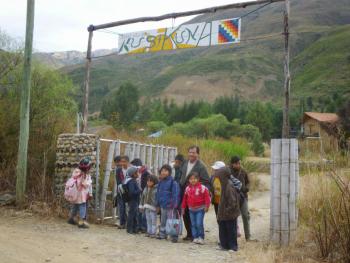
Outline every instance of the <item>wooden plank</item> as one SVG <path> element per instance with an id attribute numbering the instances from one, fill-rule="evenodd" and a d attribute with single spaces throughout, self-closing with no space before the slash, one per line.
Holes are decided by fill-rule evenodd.
<path id="1" fill-rule="evenodd" d="M 290 170 L 289 168 L 290 160 L 289 156 L 290 152 L 290 140 L 288 139 L 282 139 L 282 156 L 281 179 L 281 246 L 285 246 L 289 244 L 289 174 Z"/>
<path id="2" fill-rule="evenodd" d="M 271 182 L 271 209 L 270 213 L 271 221 L 271 240 L 276 244 L 280 244 L 281 223 L 280 222 L 281 211 L 280 207 L 281 197 L 280 199 L 281 183 L 281 175 L 280 177 L 281 169 L 281 157 L 282 145 L 280 139 L 275 139 L 271 141 L 271 177 L 272 175 Z"/>
<path id="3" fill-rule="evenodd" d="M 121 153 L 121 144 L 120 140 L 118 140 L 116 141 L 115 152 L 115 156 L 119 156 Z"/>
<path id="4" fill-rule="evenodd" d="M 99 171 L 100 165 L 100 140 L 97 140 L 96 153 L 96 176 L 95 193 L 95 213 L 96 217 L 99 217 L 100 201 L 100 192 L 99 185 L 100 169 Z"/>
<path id="5" fill-rule="evenodd" d="M 295 148 L 297 147 L 297 141 L 294 139 L 290 139 L 290 163 L 289 170 L 290 168 L 289 185 L 289 225 L 290 237 L 290 241 L 295 240 L 296 228 L 297 227 L 296 220 L 296 162 L 297 162 L 295 154 L 296 154 Z"/>
<path id="6" fill-rule="evenodd" d="M 141 157 L 140 152 L 140 144 L 139 143 L 135 143 L 135 151 L 134 160 L 136 158 L 140 158 Z"/>
<path id="7" fill-rule="evenodd" d="M 149 147 L 148 145 L 147 152 L 147 164 L 149 168 L 153 173 L 154 175 L 155 173 L 155 172 L 154 168 L 152 164 L 153 164 L 152 159 L 153 147 L 151 144 Z"/>
<path id="8" fill-rule="evenodd" d="M 163 165 L 164 163 L 164 147 L 162 144 L 159 149 L 159 167 L 160 169 Z"/>
<path id="9" fill-rule="evenodd" d="M 140 158 L 143 164 L 146 165 L 146 145 L 141 145 L 140 148 Z"/>
<path id="10" fill-rule="evenodd" d="M 102 219 L 104 218 L 105 210 L 106 199 L 109 183 L 110 176 L 112 168 L 112 165 L 115 147 L 115 143 L 111 143 L 109 147 L 108 155 L 105 172 L 104 178 L 104 182 L 102 191 L 101 200 L 100 218 Z"/>
<path id="11" fill-rule="evenodd" d="M 159 145 L 156 145 L 154 149 L 155 151 L 154 166 L 155 171 L 155 175 L 158 175 L 158 172 L 160 171 L 158 171 L 160 167 L 159 166 Z"/>
<path id="12" fill-rule="evenodd" d="M 168 164 L 170 163 L 169 160 L 169 147 L 164 147 L 164 158 L 163 163 L 166 164 L 164 163 Z"/>

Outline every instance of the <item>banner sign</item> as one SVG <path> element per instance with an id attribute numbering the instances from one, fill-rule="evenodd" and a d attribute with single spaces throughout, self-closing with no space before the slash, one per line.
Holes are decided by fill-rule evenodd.
<path id="1" fill-rule="evenodd" d="M 118 54 L 129 54 L 155 52 L 165 50 L 185 49 L 199 47 L 208 47 L 216 45 L 236 43 L 240 43 L 241 19 L 239 18 L 234 18 L 230 19 L 192 24 L 186 24 L 173 28 L 162 28 L 158 29 L 124 34 L 120 34 L 118 41 Z"/>

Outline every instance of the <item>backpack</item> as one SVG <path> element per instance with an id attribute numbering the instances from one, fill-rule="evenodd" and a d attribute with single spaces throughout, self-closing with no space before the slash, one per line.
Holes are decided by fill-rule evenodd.
<path id="1" fill-rule="evenodd" d="M 121 198 L 125 203 L 130 201 L 129 191 L 127 183 L 125 184 L 120 184 L 118 187 L 118 192 L 121 197 Z"/>
<path id="2" fill-rule="evenodd" d="M 77 180 L 73 178 L 71 178 L 66 182 L 64 196 L 67 201 L 71 203 L 73 203 L 77 202 L 78 197 L 79 193 L 77 185 Z"/>

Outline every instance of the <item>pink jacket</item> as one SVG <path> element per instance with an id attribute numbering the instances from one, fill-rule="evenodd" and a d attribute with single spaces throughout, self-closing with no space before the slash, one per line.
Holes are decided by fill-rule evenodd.
<path id="1" fill-rule="evenodd" d="M 89 174 L 85 174 L 78 169 L 77 169 L 73 171 L 72 178 L 76 180 L 78 193 L 76 204 L 86 203 L 89 197 L 89 195 L 92 195 L 92 180 L 90 175 Z"/>
<path id="2" fill-rule="evenodd" d="M 203 207 L 209 208 L 211 202 L 210 197 L 210 195 L 208 189 L 200 183 L 195 184 L 197 185 L 191 185 L 187 186 L 185 192 L 182 204 L 182 208 L 184 209 L 188 206 L 190 209 L 194 209 L 198 208 Z"/>

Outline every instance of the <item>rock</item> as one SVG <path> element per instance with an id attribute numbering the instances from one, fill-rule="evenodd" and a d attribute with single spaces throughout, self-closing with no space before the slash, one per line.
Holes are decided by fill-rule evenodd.
<path id="1" fill-rule="evenodd" d="M 9 204 L 14 204 L 16 200 L 16 198 L 15 194 L 9 193 L 3 193 L 5 194 L 0 194 L 0 206 L 11 205 Z"/>

